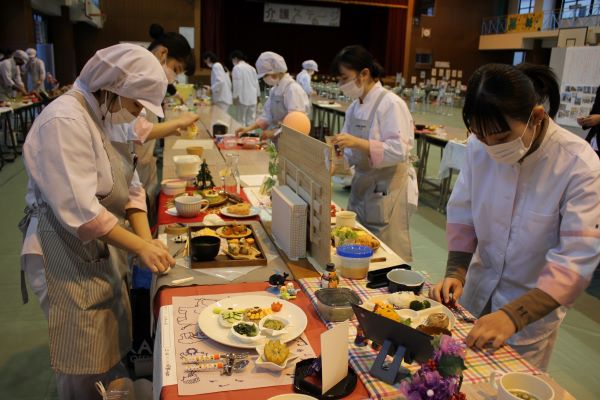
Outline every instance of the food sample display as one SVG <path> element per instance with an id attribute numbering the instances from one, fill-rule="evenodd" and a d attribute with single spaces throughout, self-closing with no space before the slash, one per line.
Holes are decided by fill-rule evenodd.
<path id="1" fill-rule="evenodd" d="M 290 353 L 288 347 L 284 344 L 283 344 L 278 340 L 268 340 L 264 347 L 264 358 L 268 361 L 277 364 L 281 365 L 285 362 L 288 357 Z"/>

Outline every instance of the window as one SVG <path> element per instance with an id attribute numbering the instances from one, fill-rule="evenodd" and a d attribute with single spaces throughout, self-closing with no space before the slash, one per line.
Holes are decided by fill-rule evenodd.
<path id="1" fill-rule="evenodd" d="M 517 65 L 523 63 L 525 60 L 525 52 L 523 51 L 515 51 L 514 54 L 513 61 L 513 65 Z"/>
<path id="2" fill-rule="evenodd" d="M 585 17 L 591 15 L 597 15 L 600 11 L 600 0 L 564 0 L 562 5 L 561 18 L 578 18 Z"/>
<path id="3" fill-rule="evenodd" d="M 519 0 L 519 4 L 518 13 L 521 14 L 526 14 L 534 12 L 535 0 Z"/>
<path id="4" fill-rule="evenodd" d="M 415 6 L 415 16 L 425 15 L 426 16 L 433 16 L 434 12 L 435 0 L 417 0 Z"/>

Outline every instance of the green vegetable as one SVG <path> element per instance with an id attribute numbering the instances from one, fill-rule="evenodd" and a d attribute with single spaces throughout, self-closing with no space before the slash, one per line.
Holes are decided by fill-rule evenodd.
<path id="1" fill-rule="evenodd" d="M 346 227 L 338 227 L 333 230 L 333 235 L 343 241 L 345 240 L 352 239 L 356 239 L 358 236 L 357 232 L 350 228 Z"/>
<path id="2" fill-rule="evenodd" d="M 409 326 L 413 323 L 412 322 L 411 318 L 406 318 L 408 319 L 401 320 L 401 323 L 407 326 Z"/>
<path id="3" fill-rule="evenodd" d="M 214 307 L 216 308 L 212 308 L 214 309 L 212 310 L 214 314 L 221 314 L 222 310 L 222 309 L 218 307 Z"/>
<path id="4" fill-rule="evenodd" d="M 424 308 L 426 309 L 431 307 L 431 305 L 429 301 L 428 300 L 424 300 L 423 303 Z"/>
<path id="5" fill-rule="evenodd" d="M 412 300 L 409 306 L 410 309 L 415 311 L 419 311 L 424 309 L 423 303 L 422 302 L 417 300 Z"/>
<path id="6" fill-rule="evenodd" d="M 239 334 L 245 336 L 252 337 L 257 336 L 258 332 L 256 326 L 252 324 L 242 323 L 240 323 L 234 326 L 234 330 Z"/>
<path id="7" fill-rule="evenodd" d="M 264 328 L 276 330 L 280 330 L 284 328 L 284 323 L 280 321 L 271 319 L 267 320 L 266 320 L 263 325 Z"/>

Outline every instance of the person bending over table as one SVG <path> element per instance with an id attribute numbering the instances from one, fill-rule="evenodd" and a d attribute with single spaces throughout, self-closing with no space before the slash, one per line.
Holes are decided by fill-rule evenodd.
<path id="1" fill-rule="evenodd" d="M 445 278 L 429 290 L 433 299 L 447 303 L 454 299 L 479 318 L 468 335 L 467 344 L 472 347 L 496 349 L 507 342 L 526 359 L 541 370 L 547 369 L 560 325 L 566 312 L 589 283 L 600 257 L 600 162 L 587 142 L 554 123 L 553 118 L 559 107 L 559 87 L 554 73 L 546 66 L 489 64 L 478 69 L 469 80 L 463 110 L 464 122 L 472 134 L 467 144 L 467 157 L 447 206 L 447 237 L 449 253 Z M 547 99 L 550 105 L 548 114 L 542 106 Z"/>

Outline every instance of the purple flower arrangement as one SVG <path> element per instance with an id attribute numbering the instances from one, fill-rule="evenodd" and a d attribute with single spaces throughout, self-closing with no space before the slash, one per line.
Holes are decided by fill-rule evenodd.
<path id="1" fill-rule="evenodd" d="M 421 368 L 410 377 L 402 381 L 400 385 L 400 391 L 407 400 L 465 400 L 466 396 L 459 391 L 462 383 L 463 372 L 466 368 L 464 361 L 466 354 L 466 347 L 463 342 L 446 335 L 439 335 L 432 338 L 432 343 L 434 350 L 433 356 L 426 362 L 421 364 Z"/>

